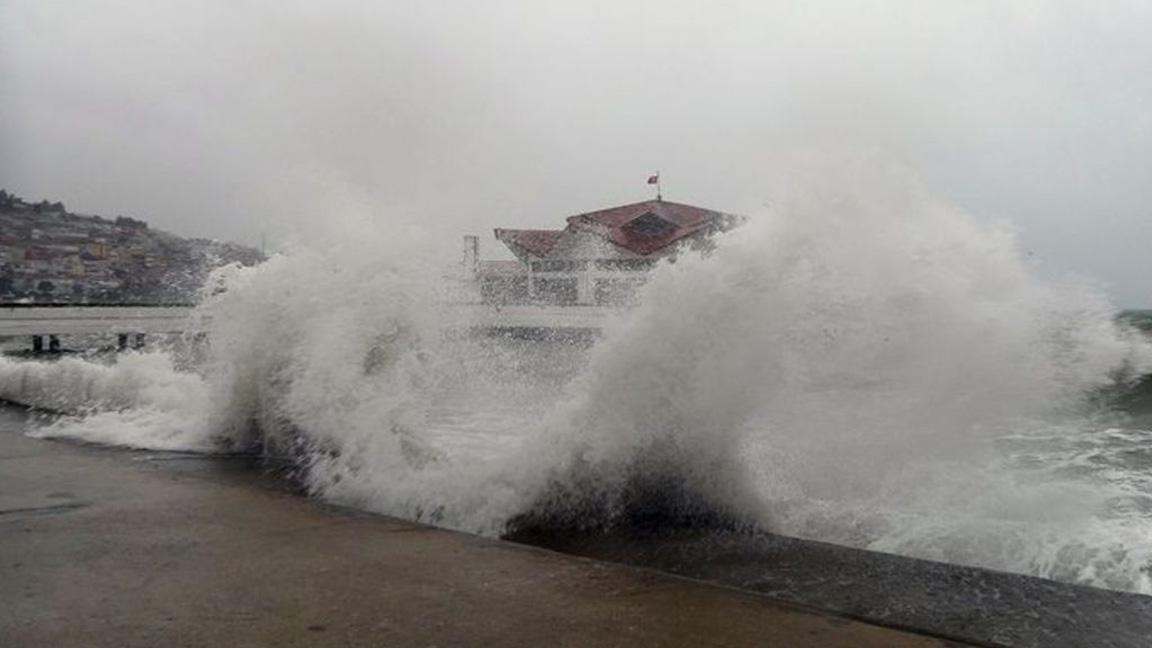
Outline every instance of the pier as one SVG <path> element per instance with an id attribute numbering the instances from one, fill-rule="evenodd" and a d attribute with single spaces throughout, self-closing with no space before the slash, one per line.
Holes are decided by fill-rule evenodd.
<path id="1" fill-rule="evenodd" d="M 120 350 L 143 347 L 146 337 L 194 332 L 205 325 L 205 320 L 192 318 L 194 307 L 187 305 L 0 305 L 0 338 L 26 338 L 33 353 L 61 351 L 60 338 L 64 336 L 85 335 L 115 336 Z M 477 303 L 454 304 L 458 327 L 483 334 L 508 335 L 523 337 L 546 337 L 552 335 L 596 336 L 618 309 L 604 306 L 506 305 L 501 306 Z"/>
<path id="2" fill-rule="evenodd" d="M 0 338 L 26 337 L 29 341 L 31 350 L 36 353 L 62 351 L 60 337 L 80 335 L 101 335 L 116 336 L 118 349 L 142 348 L 148 335 L 181 333 L 188 330 L 191 307 L 186 305 L 51 305 L 7 304 L 0 306 Z"/>

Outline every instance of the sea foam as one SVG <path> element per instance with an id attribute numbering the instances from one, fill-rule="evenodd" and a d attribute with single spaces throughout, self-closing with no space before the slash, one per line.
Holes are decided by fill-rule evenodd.
<path id="1" fill-rule="evenodd" d="M 1009 228 L 980 221 L 937 199 L 906 169 L 880 160 L 806 161 L 776 189 L 774 209 L 717 238 L 710 253 L 687 252 L 653 270 L 636 307 L 618 314 L 592 349 L 558 343 L 503 342 L 464 335 L 470 324 L 456 307 L 460 289 L 432 259 L 443 258 L 436 244 L 396 229 L 361 228 L 342 240 L 292 249 L 255 268 L 227 268 L 212 278 L 196 316 L 208 332 L 206 346 L 194 360 L 153 353 L 124 355 L 111 367 L 74 359 L 51 363 L 0 361 L 0 397 L 71 414 L 35 434 L 141 447 L 256 451 L 297 462 L 302 480 L 317 497 L 457 529 L 497 535 L 522 522 L 607 527 L 645 516 L 672 522 L 710 517 L 786 533 L 886 551 L 1146 592 L 1152 518 L 1143 508 L 1117 506 L 1118 497 L 1152 496 L 1124 474 L 1077 475 L 1059 468 L 1070 459 L 1044 437 L 1067 440 L 1099 433 L 1102 424 L 1086 413 L 1087 395 L 1152 368 L 1150 348 L 1140 336 L 1117 325 L 1113 305 L 1092 287 L 1057 285 L 1036 279 Z"/>

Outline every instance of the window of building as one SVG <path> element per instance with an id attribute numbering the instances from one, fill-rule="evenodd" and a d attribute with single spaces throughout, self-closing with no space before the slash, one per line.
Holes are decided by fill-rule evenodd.
<path id="1" fill-rule="evenodd" d="M 578 299 L 578 288 L 577 279 L 573 278 L 534 278 L 535 297 L 539 302 L 550 304 L 569 304 L 576 303 Z"/>
<path id="2" fill-rule="evenodd" d="M 495 276 L 483 278 L 480 285 L 482 299 L 485 303 L 498 304 L 510 304 L 523 303 L 527 301 L 529 292 L 528 277 L 521 275 L 513 275 L 511 276 Z"/>

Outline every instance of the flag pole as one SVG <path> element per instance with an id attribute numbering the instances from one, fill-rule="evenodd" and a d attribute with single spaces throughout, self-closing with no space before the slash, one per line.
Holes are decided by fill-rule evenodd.
<path id="1" fill-rule="evenodd" d="M 656 181 L 657 192 L 656 201 L 662 201 L 662 192 L 661 183 L 660 170 L 657 170 L 656 175 L 657 183 Z"/>

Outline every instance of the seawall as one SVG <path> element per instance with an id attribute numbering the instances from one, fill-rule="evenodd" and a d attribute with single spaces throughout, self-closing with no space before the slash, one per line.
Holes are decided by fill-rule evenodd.
<path id="1" fill-rule="evenodd" d="M 0 411 L 0 485 L 0 644 L 10 648 L 49 646 L 649 646 L 930 647 L 962 645 L 923 635 L 880 627 L 749 593 L 631 567 L 600 562 L 333 507 L 278 489 L 254 484 L 251 471 L 172 470 L 185 456 L 105 450 L 26 438 L 10 431 L 20 422 L 10 408 Z"/>

